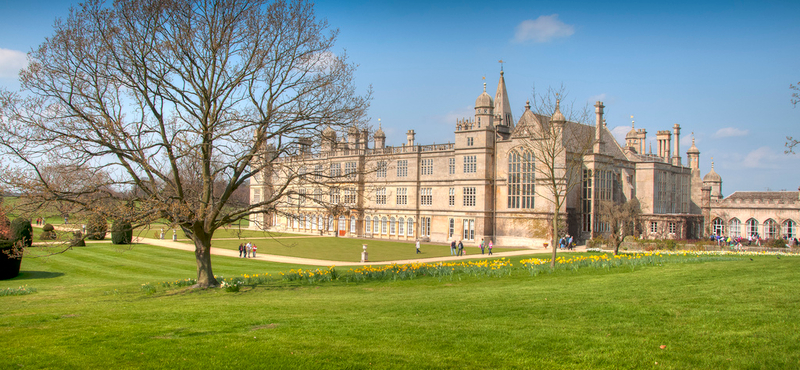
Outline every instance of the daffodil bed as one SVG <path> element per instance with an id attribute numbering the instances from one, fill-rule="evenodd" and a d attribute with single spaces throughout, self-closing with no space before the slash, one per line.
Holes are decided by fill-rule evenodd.
<path id="1" fill-rule="evenodd" d="M 680 252 L 659 252 L 629 253 L 617 255 L 608 254 L 559 256 L 556 260 L 555 267 L 551 267 L 550 259 L 532 258 L 520 260 L 516 267 L 508 258 L 455 262 L 417 263 L 365 266 L 341 272 L 334 266 L 323 269 L 294 269 L 274 275 L 269 273 L 247 274 L 231 277 L 216 276 L 222 287 L 231 292 L 238 292 L 242 286 L 274 285 L 286 283 L 307 284 L 318 284 L 336 281 L 351 282 L 408 280 L 426 276 L 438 279 L 438 281 L 458 279 L 463 276 L 486 277 L 496 277 L 509 276 L 515 273 L 526 273 L 532 276 L 566 270 L 627 268 L 631 270 L 645 266 L 657 266 L 667 263 L 705 262 L 736 259 L 735 253 L 723 252 L 710 252 L 682 251 Z M 141 291 L 153 295 L 159 288 L 171 289 L 195 285 L 196 280 L 192 278 L 162 282 L 156 285 L 149 283 L 142 284 Z"/>

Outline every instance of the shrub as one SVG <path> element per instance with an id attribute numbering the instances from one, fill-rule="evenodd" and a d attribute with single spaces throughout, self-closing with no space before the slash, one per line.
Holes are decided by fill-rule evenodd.
<path id="1" fill-rule="evenodd" d="M 71 241 L 71 246 L 75 247 L 76 246 L 86 246 L 84 239 L 83 241 L 83 236 L 81 232 L 79 231 L 74 231 L 73 234 L 73 238 Z"/>
<path id="2" fill-rule="evenodd" d="M 765 246 L 769 248 L 784 248 L 788 247 L 786 241 L 780 238 L 777 238 L 770 240 L 765 243 Z"/>
<path id="3" fill-rule="evenodd" d="M 40 237 L 41 240 L 55 240 L 57 237 L 54 227 L 50 224 L 45 224 L 43 227 Z"/>
<path id="4" fill-rule="evenodd" d="M 118 220 L 112 225 L 112 244 L 130 244 L 132 240 L 132 227 L 130 222 Z"/>
<path id="5" fill-rule="evenodd" d="M 6 215 L 4 210 L 0 207 L 0 239 L 12 239 L 11 231 L 10 226 L 10 222 Z"/>
<path id="6" fill-rule="evenodd" d="M 95 214 L 90 216 L 87 222 L 86 228 L 87 234 L 87 239 L 98 240 L 103 240 L 107 234 L 108 228 L 107 221 L 103 215 Z"/>
<path id="7" fill-rule="evenodd" d="M 15 241 L 23 241 L 24 248 L 30 248 L 32 244 L 32 231 L 31 220 L 22 218 L 16 218 L 11 224 L 11 239 Z"/>

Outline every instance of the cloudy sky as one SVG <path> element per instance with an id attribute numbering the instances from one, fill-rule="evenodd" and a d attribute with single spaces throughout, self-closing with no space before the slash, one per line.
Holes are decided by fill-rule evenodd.
<path id="1" fill-rule="evenodd" d="M 359 65 L 356 82 L 364 89 L 371 84 L 375 94 L 370 113 L 374 126 L 380 117 L 390 146 L 403 143 L 407 129 L 415 129 L 420 144 L 452 142 L 455 119 L 471 116 L 475 99 L 482 91 L 485 76 L 489 93 L 494 96 L 502 59 L 511 104 L 517 120 L 534 91 L 563 85 L 575 106 L 604 100 L 608 125 L 622 141 L 634 115 L 636 128 L 645 128 L 652 144 L 657 130 L 670 129 L 676 122 L 682 126 L 681 157 L 690 146 L 693 133 L 700 152 L 703 175 L 711 168 L 711 157 L 723 181 L 724 196 L 736 191 L 795 190 L 800 186 L 800 155 L 784 155 L 785 136 L 800 136 L 800 108 L 792 107 L 790 84 L 800 80 L 800 1 L 673 1 L 669 2 L 559 1 L 446 1 L 318 1 L 316 10 L 340 31 L 335 53 L 346 51 L 351 61 Z M 52 33 L 53 19 L 66 15 L 71 2 L 33 1 L 0 3 L 0 85 L 16 90 L 16 73 L 25 63 L 24 54 Z"/>

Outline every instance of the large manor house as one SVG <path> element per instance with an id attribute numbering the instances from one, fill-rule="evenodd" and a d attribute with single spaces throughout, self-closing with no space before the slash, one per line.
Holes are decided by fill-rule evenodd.
<path id="1" fill-rule="evenodd" d="M 329 128 L 315 141 L 300 142 L 303 171 L 314 171 L 317 181 L 295 183 L 276 209 L 251 216 L 251 228 L 321 235 L 408 241 L 448 242 L 461 239 L 467 245 L 475 245 L 484 240 L 503 246 L 541 247 L 551 239 L 550 224 L 554 208 L 552 191 L 543 182 L 544 169 L 531 148 L 538 132 L 559 128 L 556 152 L 563 152 L 553 166 L 579 178 L 571 179 L 575 186 L 569 188 L 561 212 L 564 217 L 564 231 L 582 242 L 608 231 L 608 225 L 598 215 L 598 201 L 623 202 L 635 198 L 640 202 L 642 215 L 637 237 L 695 239 L 714 234 L 746 237 L 758 235 L 764 238 L 795 237 L 800 207 L 800 192 L 737 192 L 726 198 L 722 198 L 722 179 L 713 169 L 701 179 L 699 166 L 700 152 L 693 141 L 683 160 L 680 150 L 681 127 L 676 123 L 671 129 L 656 131 L 657 150 L 646 152 L 647 130 L 632 127 L 623 144 L 618 143 L 605 125 L 602 101 L 595 104 L 594 126 L 567 121 L 557 105 L 551 115 L 532 113 L 529 102 L 518 121 L 513 116 L 502 70 L 494 99 L 484 90 L 475 101 L 474 116 L 455 122 L 453 143 L 423 145 L 416 143 L 414 130 L 407 131 L 407 142 L 400 146 L 385 146 L 386 136 L 381 127 L 370 137 L 370 132 L 352 127 L 341 138 Z M 256 176 L 251 184 L 251 202 L 257 202 L 270 191 L 273 175 Z M 571 173 L 563 170 L 574 162 L 576 156 L 581 167 Z M 292 163 L 297 158 L 280 158 L 286 163 Z"/>

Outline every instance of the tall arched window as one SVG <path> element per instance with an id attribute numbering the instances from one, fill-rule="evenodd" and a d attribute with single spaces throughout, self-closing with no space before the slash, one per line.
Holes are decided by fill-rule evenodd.
<path id="1" fill-rule="evenodd" d="M 751 218 L 746 221 L 746 237 L 751 238 L 749 237 L 754 237 L 758 235 L 758 221 L 755 221 L 757 220 Z"/>
<path id="2" fill-rule="evenodd" d="M 796 236 L 796 223 L 792 220 L 785 220 L 782 225 L 782 236 L 788 239 L 795 238 Z"/>
<path id="3" fill-rule="evenodd" d="M 741 223 L 739 219 L 738 218 L 734 218 L 730 220 L 729 225 L 729 231 L 730 237 L 735 238 L 737 238 L 741 236 Z"/>
<path id="4" fill-rule="evenodd" d="M 347 228 L 347 220 L 346 216 L 342 215 L 339 218 L 338 226 L 338 230 L 341 231 L 345 231 Z"/>
<path id="5" fill-rule="evenodd" d="M 405 224 L 405 219 L 402 217 L 400 217 L 398 221 L 398 235 L 402 236 L 406 235 L 404 234 Z"/>
<path id="6" fill-rule="evenodd" d="M 358 231 L 356 229 L 357 221 L 357 220 L 355 216 L 351 216 L 350 223 L 350 232 L 354 234 Z"/>
<path id="7" fill-rule="evenodd" d="M 714 235 L 720 236 L 725 235 L 725 226 L 723 220 L 720 218 L 715 218 L 712 223 L 712 230 Z"/>
<path id="8" fill-rule="evenodd" d="M 763 230 L 765 235 L 764 236 L 765 238 L 770 239 L 774 239 L 778 237 L 779 235 L 779 226 L 776 221 L 773 220 L 773 219 L 769 219 L 764 222 L 764 226 Z"/>
<path id="9" fill-rule="evenodd" d="M 311 220 L 310 216 L 306 216 L 308 215 L 302 217 L 304 218 L 305 229 L 310 230 L 311 228 Z"/>
<path id="10" fill-rule="evenodd" d="M 387 234 L 388 230 L 388 221 L 386 217 L 382 217 L 381 220 L 381 234 Z"/>
<path id="11" fill-rule="evenodd" d="M 411 237 L 415 236 L 414 235 L 414 219 L 410 217 L 409 217 L 407 221 L 407 235 Z"/>
<path id="12" fill-rule="evenodd" d="M 533 155 L 528 150 L 521 153 L 514 150 L 509 153 L 508 162 L 509 162 L 508 179 L 508 208 L 534 208 L 534 187 L 535 167 Z"/>
<path id="13" fill-rule="evenodd" d="M 332 215 L 329 215 L 328 220 L 328 231 L 334 231 L 334 219 Z"/>
<path id="14" fill-rule="evenodd" d="M 395 217 L 391 217 L 389 221 L 389 227 L 390 229 L 389 234 L 391 235 L 395 235 L 396 231 L 396 221 Z"/>
<path id="15" fill-rule="evenodd" d="M 365 234 L 370 234 L 371 232 L 371 217 L 369 216 L 368 215 L 365 219 L 364 224 L 365 230 Z"/>
<path id="16" fill-rule="evenodd" d="M 311 228 L 312 230 L 316 230 L 317 228 L 317 217 L 316 215 L 312 215 L 311 218 Z"/>

